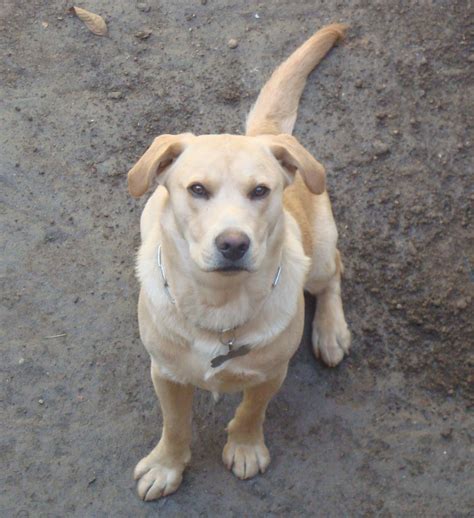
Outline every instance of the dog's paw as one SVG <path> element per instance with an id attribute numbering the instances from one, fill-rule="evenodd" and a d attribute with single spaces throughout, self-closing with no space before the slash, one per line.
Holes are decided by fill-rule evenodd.
<path id="1" fill-rule="evenodd" d="M 137 492 L 142 500 L 149 501 L 157 499 L 168 495 L 176 491 L 180 485 L 183 477 L 184 464 L 178 462 L 174 467 L 168 462 L 166 463 L 160 462 L 155 456 L 149 455 L 138 463 L 134 471 L 134 479 L 138 481 L 137 488 Z"/>
<path id="2" fill-rule="evenodd" d="M 239 479 L 248 479 L 253 477 L 259 472 L 264 473 L 270 462 L 270 454 L 262 440 L 255 443 L 239 443 L 229 438 L 224 448 L 222 457 L 225 466 L 235 474 Z"/>
<path id="3" fill-rule="evenodd" d="M 341 362 L 345 354 L 349 354 L 351 342 L 351 335 L 346 323 L 343 319 L 342 321 L 330 327 L 324 326 L 320 326 L 316 323 L 313 328 L 312 338 L 313 350 L 316 357 L 321 359 L 327 366 L 334 367 Z"/>

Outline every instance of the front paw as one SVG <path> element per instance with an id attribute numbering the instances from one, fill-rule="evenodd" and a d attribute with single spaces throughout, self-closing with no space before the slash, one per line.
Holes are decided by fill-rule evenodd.
<path id="1" fill-rule="evenodd" d="M 224 448 L 222 457 L 225 466 L 235 474 L 239 479 L 246 479 L 254 477 L 259 472 L 264 473 L 270 462 L 270 455 L 268 450 L 263 441 L 260 439 L 254 442 L 239 442 L 229 438 Z"/>
<path id="2" fill-rule="evenodd" d="M 312 338 L 313 348 L 316 357 L 321 359 L 327 366 L 334 367 L 341 362 L 345 354 L 349 354 L 351 339 L 351 334 L 344 320 L 334 324 L 333 326 L 328 326 L 320 325 L 316 322 L 313 328 Z"/>
<path id="3" fill-rule="evenodd" d="M 168 495 L 176 491 L 182 482 L 183 474 L 185 463 L 183 462 L 161 459 L 152 453 L 140 461 L 135 468 L 134 473 L 134 479 L 138 481 L 137 488 L 137 492 L 142 500 L 149 501 L 157 499 Z"/>

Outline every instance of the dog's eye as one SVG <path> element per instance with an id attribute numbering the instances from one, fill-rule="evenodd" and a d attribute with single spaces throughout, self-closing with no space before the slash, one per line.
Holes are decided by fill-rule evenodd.
<path id="1" fill-rule="evenodd" d="M 270 191 L 270 189 L 264 185 L 259 185 L 256 187 L 250 192 L 249 197 L 252 199 L 260 199 L 266 197 Z"/>
<path id="2" fill-rule="evenodd" d="M 188 188 L 188 190 L 193 196 L 201 198 L 209 198 L 209 193 L 203 185 L 199 183 L 193 183 L 195 184 L 191 184 Z"/>

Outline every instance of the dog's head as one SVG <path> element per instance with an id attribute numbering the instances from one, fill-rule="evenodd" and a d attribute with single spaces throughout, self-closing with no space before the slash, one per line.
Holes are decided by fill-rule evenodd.
<path id="1" fill-rule="evenodd" d="M 291 182 L 298 170 L 311 192 L 321 194 L 325 189 L 325 169 L 290 135 L 267 135 L 252 137 L 225 135 L 213 135 L 195 136 L 191 134 L 163 135 L 157 138 L 128 174 L 129 192 L 136 197 L 143 195 L 149 188 L 157 174 L 169 193 L 170 208 L 180 233 L 189 246 L 190 256 L 202 271 L 256 271 L 264 258 L 276 226 L 280 223 L 283 210 L 283 190 Z"/>

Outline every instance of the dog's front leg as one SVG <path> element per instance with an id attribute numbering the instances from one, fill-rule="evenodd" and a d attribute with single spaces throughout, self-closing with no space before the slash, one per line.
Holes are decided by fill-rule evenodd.
<path id="1" fill-rule="evenodd" d="M 189 385 L 178 384 L 160 377 L 158 370 L 152 363 L 151 372 L 153 383 L 161 406 L 163 421 L 163 427 L 161 439 L 155 448 L 137 464 L 134 473 L 134 477 L 138 482 L 137 490 L 140 497 L 145 500 L 153 500 L 172 493 L 177 490 L 182 480 L 182 475 L 186 464 L 190 461 L 191 455 L 190 451 L 193 387 Z"/>
<path id="2" fill-rule="evenodd" d="M 277 377 L 264 383 L 245 390 L 243 400 L 237 409 L 234 417 L 229 423 L 227 428 L 228 434 L 228 439 L 223 451 L 223 461 L 226 467 L 241 479 L 247 479 L 256 475 L 259 471 L 263 474 L 270 462 L 270 456 L 264 441 L 263 426 L 267 406 L 270 400 L 280 387 L 286 375 L 286 366 L 284 371 Z"/>

